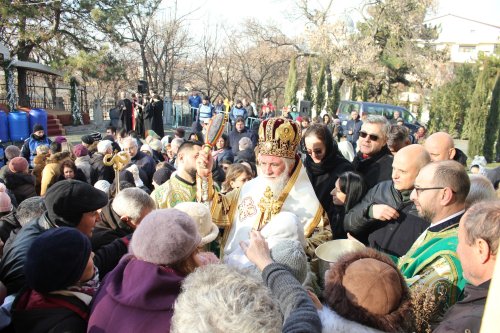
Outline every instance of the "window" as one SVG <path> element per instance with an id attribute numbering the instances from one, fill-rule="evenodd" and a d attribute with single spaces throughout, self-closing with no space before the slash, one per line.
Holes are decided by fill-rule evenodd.
<path id="1" fill-rule="evenodd" d="M 476 46 L 474 45 L 459 45 L 459 52 L 462 53 L 471 53 L 475 51 L 476 50 Z"/>

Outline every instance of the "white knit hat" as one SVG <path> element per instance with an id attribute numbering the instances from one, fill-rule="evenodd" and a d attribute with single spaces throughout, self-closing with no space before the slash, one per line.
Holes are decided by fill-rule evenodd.
<path id="1" fill-rule="evenodd" d="M 288 239 L 278 241 L 272 248 L 271 251 L 271 256 L 274 261 L 285 265 L 289 268 L 295 278 L 302 284 L 305 280 L 307 276 L 307 257 L 303 247 L 299 241 Z"/>
<path id="2" fill-rule="evenodd" d="M 145 152 L 146 154 L 148 151 L 151 157 L 153 155 L 153 151 L 151 147 L 147 144 L 144 144 L 140 147 L 140 151 Z"/>
<path id="3" fill-rule="evenodd" d="M 189 215 L 197 223 L 199 235 L 202 237 L 200 245 L 201 246 L 205 245 L 213 241 L 217 238 L 219 231 L 218 227 L 213 223 L 209 208 L 205 205 L 201 203 L 195 202 L 181 202 L 175 206 L 175 209 L 182 211 Z"/>
<path id="4" fill-rule="evenodd" d="M 288 212 L 280 212 L 272 218 L 270 222 L 261 230 L 262 235 L 266 240 L 268 242 L 269 248 L 272 248 L 279 240 L 288 239 L 299 241 L 305 249 L 306 244 L 303 227 L 298 218 L 295 214 Z"/>

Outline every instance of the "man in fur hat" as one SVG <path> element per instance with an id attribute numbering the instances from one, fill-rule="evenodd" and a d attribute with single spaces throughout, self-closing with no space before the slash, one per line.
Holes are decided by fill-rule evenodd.
<path id="1" fill-rule="evenodd" d="M 221 246 L 224 256 L 230 256 L 239 246 L 240 241 L 248 240 L 250 229 L 259 230 L 270 221 L 271 217 L 282 211 L 287 211 L 297 215 L 304 230 L 304 235 L 309 238 L 320 224 L 324 211 L 316 196 L 305 170 L 297 153 L 297 149 L 301 136 L 300 129 L 296 123 L 288 119 L 282 118 L 269 118 L 261 123 L 259 130 L 258 157 L 259 175 L 239 189 L 234 190 L 225 195 L 211 191 L 212 187 L 208 186 L 209 190 L 208 199 L 211 203 L 211 209 L 214 222 L 225 229 Z M 211 185 L 212 179 L 211 172 L 213 161 L 211 154 L 206 154 L 202 149 L 197 160 L 197 178 L 206 178 Z M 324 235 L 325 240 L 331 238 L 331 232 Z"/>

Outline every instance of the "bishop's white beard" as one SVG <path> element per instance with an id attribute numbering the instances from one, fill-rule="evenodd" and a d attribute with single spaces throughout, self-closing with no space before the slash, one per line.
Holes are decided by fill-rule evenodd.
<path id="1" fill-rule="evenodd" d="M 259 183 L 263 183 L 263 190 L 265 190 L 269 186 L 271 190 L 275 199 L 279 197 L 290 178 L 289 173 L 288 166 L 281 175 L 277 177 L 273 178 L 269 178 L 262 174 L 259 168 Z"/>

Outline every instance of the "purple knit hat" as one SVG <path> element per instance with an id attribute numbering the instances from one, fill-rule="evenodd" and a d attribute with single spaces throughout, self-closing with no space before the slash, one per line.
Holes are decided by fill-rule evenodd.
<path id="1" fill-rule="evenodd" d="M 152 212 L 145 217 L 134 232 L 130 245 L 129 251 L 139 259 L 148 262 L 159 265 L 167 265 L 175 263 L 187 258 L 192 254 L 201 242 L 201 237 L 198 232 L 197 226 L 194 220 L 187 214 L 176 209 L 160 209 Z"/>

